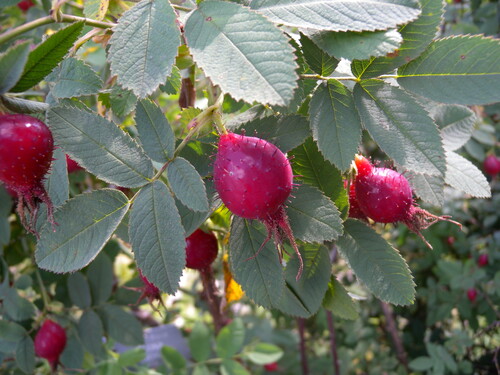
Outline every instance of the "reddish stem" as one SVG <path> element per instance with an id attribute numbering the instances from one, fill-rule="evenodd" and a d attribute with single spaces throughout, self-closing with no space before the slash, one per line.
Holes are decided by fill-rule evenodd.
<path id="1" fill-rule="evenodd" d="M 408 358 L 402 341 L 398 331 L 392 308 L 390 305 L 382 301 L 380 301 L 383 313 L 385 317 L 386 323 L 386 330 L 389 334 L 392 340 L 396 353 L 396 355 L 400 363 L 408 370 Z"/>
<path id="2" fill-rule="evenodd" d="M 326 313 L 327 321 L 330 333 L 330 341 L 332 357 L 334 370 L 334 375 L 340 375 L 340 367 L 338 355 L 337 351 L 336 334 L 333 319 L 333 315 L 331 311 L 326 310 Z"/>
<path id="3" fill-rule="evenodd" d="M 218 294 L 216 290 L 215 282 L 213 274 L 213 270 L 211 266 L 207 267 L 207 268 L 200 270 L 200 274 L 206 300 L 211 314 L 213 319 L 215 331 L 216 334 L 227 324 L 228 320 L 222 310 L 221 305 L 221 299 Z"/>
<path id="4" fill-rule="evenodd" d="M 299 347 L 301 358 L 302 375 L 309 375 L 309 369 L 306 349 L 305 330 L 305 319 L 303 318 L 297 318 L 298 327 L 300 340 Z"/>

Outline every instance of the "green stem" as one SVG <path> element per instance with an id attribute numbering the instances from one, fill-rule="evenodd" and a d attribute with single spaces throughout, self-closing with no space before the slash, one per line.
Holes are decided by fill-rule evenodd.
<path id="1" fill-rule="evenodd" d="M 25 237 L 21 237 L 21 243 L 23 250 L 26 254 L 31 254 L 32 261 L 35 267 L 35 272 L 37 280 L 40 286 L 41 293 L 44 307 L 43 308 L 43 312 L 48 311 L 48 308 L 50 304 L 50 300 L 46 289 L 42 279 L 41 276 L 39 268 L 36 266 L 36 262 L 33 255 L 30 250 Z"/>
<path id="2" fill-rule="evenodd" d="M 56 22 L 52 16 L 46 16 L 24 24 L 19 26 L 0 35 L 0 44 L 6 43 L 12 39 L 29 31 L 44 25 L 51 24 Z M 82 17 L 64 14 L 62 14 L 60 22 L 67 23 L 72 23 L 82 21 L 87 25 L 104 29 L 111 28 L 116 25 L 113 23 L 104 22 Z"/>
<path id="3" fill-rule="evenodd" d="M 184 6 L 173 4 L 172 3 L 172 7 L 177 10 L 188 12 L 190 12 L 194 9 L 187 7 Z"/>

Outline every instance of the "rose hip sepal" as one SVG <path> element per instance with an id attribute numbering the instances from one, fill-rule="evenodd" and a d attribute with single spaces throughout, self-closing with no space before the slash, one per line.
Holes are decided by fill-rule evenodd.
<path id="1" fill-rule="evenodd" d="M 48 127 L 41 121 L 31 116 L 19 114 L 0 115 L 0 179 L 5 185 L 16 193 L 18 198 L 17 211 L 25 228 L 36 236 L 35 224 L 39 203 L 45 203 L 47 207 L 47 218 L 50 223 L 55 224 L 53 216 L 53 206 L 43 184 L 43 180 L 51 165 L 54 146 L 52 135 Z M 30 222 L 26 221 L 25 208 L 29 212 Z"/>
<path id="2" fill-rule="evenodd" d="M 35 354 L 38 356 L 47 360 L 51 366 L 52 370 L 55 371 L 59 362 L 59 358 L 65 347 L 67 339 L 65 330 L 57 323 L 47 318 L 43 323 L 36 335 L 34 341 Z"/>
<path id="3" fill-rule="evenodd" d="M 143 284 L 143 287 L 123 287 L 126 289 L 135 291 L 141 293 L 135 305 L 138 306 L 141 301 L 145 298 L 149 301 L 148 302 L 153 309 L 153 310 L 158 312 L 158 307 L 155 307 L 153 304 L 154 301 L 158 301 L 159 305 L 161 305 L 166 308 L 161 296 L 161 292 L 158 287 L 149 281 L 146 276 L 143 275 L 142 270 L 138 268 L 139 276 Z"/>
<path id="4" fill-rule="evenodd" d="M 376 222 L 387 223 L 403 222 L 409 229 L 415 233 L 425 242 L 428 247 L 432 249 L 431 245 L 423 236 L 421 231 L 428 228 L 433 224 L 439 221 L 448 221 L 458 225 L 461 229 L 461 224 L 455 221 L 451 220 L 449 216 L 436 216 L 419 207 L 414 204 L 412 190 L 408 181 L 404 176 L 396 171 L 386 168 L 379 168 L 375 167 L 364 157 L 356 154 L 355 161 L 357 172 L 355 180 L 355 195 L 360 209 L 365 215 Z"/>
<path id="5" fill-rule="evenodd" d="M 284 234 L 294 249 L 299 259 L 300 264 L 296 279 L 300 279 L 303 268 L 303 261 L 290 226 L 285 209 L 285 203 L 290 196 L 293 185 L 293 175 L 291 165 L 285 154 L 274 145 L 260 138 L 234 134 L 233 132 L 220 135 L 214 168 L 214 180 L 216 189 L 221 199 L 229 210 L 234 214 L 243 218 L 259 220 L 265 224 L 268 235 L 254 257 L 272 237 L 279 252 L 280 261 L 282 257 L 282 238 Z"/>

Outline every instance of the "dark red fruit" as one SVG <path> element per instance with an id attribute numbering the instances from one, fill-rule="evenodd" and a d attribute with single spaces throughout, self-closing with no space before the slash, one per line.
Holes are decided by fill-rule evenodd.
<path id="1" fill-rule="evenodd" d="M 405 177 L 396 171 L 390 169 L 374 167 L 366 158 L 360 155 L 356 155 L 355 162 L 358 173 L 354 181 L 356 199 L 362 212 L 371 219 L 377 222 L 386 223 L 404 222 L 412 232 L 415 232 L 431 249 L 432 247 L 425 239 L 420 232 L 438 221 L 447 220 L 462 227 L 458 222 L 453 221 L 447 216 L 436 216 L 414 205 L 412 191 L 408 181 Z"/>
<path id="2" fill-rule="evenodd" d="M 59 358 L 66 345 L 66 332 L 59 324 L 47 318 L 43 323 L 36 335 L 34 341 L 35 352 L 37 356 L 48 360 L 53 370 L 55 370 L 59 362 Z"/>
<path id="3" fill-rule="evenodd" d="M 6 186 L 16 192 L 18 199 L 17 210 L 25 227 L 34 234 L 36 213 L 40 202 L 47 203 L 48 220 L 54 224 L 52 212 L 53 206 L 43 185 L 43 179 L 50 167 L 52 161 L 53 147 L 53 140 L 51 132 L 43 122 L 31 116 L 19 114 L 0 116 L 0 181 L 4 182 Z M 26 206 L 30 214 L 30 225 L 26 221 L 24 211 Z"/>
<path id="4" fill-rule="evenodd" d="M 83 169 L 77 162 L 72 159 L 67 155 L 66 154 L 67 170 L 67 171 L 69 174 Z"/>
<path id="5" fill-rule="evenodd" d="M 477 297 L 477 290 L 475 288 L 471 288 L 467 290 L 467 296 L 469 300 L 473 303 L 474 303 Z"/>
<path id="6" fill-rule="evenodd" d="M 494 155 L 490 154 L 485 159 L 483 163 L 483 168 L 486 174 L 493 177 L 500 173 L 500 159 Z"/>
<path id="7" fill-rule="evenodd" d="M 277 362 L 274 362 L 264 365 L 264 369 L 269 372 L 277 372 L 279 369 L 278 363 Z"/>
<path id="8" fill-rule="evenodd" d="M 481 254 L 478 258 L 478 259 L 477 263 L 479 267 L 482 267 L 487 266 L 489 261 L 488 254 Z"/>
<path id="9" fill-rule="evenodd" d="M 268 235 L 261 247 L 273 237 L 281 258 L 282 238 L 283 233 L 288 238 L 299 258 L 300 265 L 296 279 L 300 278 L 303 266 L 302 259 L 289 224 L 285 208 L 285 202 L 289 198 L 293 185 L 293 175 L 290 163 L 286 156 L 274 145 L 262 139 L 255 137 L 249 137 L 232 133 L 227 133 L 220 136 L 214 168 L 214 179 L 217 192 L 228 209 L 234 214 L 243 218 L 261 220 L 266 226 Z"/>
<path id="10" fill-rule="evenodd" d="M 208 268 L 216 258 L 218 253 L 218 244 L 216 236 L 211 232 L 207 233 L 200 229 L 198 229 L 186 238 L 186 267 L 193 269 L 200 270 Z"/>
<path id="11" fill-rule="evenodd" d="M 21 0 L 17 5 L 23 12 L 27 12 L 29 8 L 33 7 L 35 5 L 32 0 Z"/>

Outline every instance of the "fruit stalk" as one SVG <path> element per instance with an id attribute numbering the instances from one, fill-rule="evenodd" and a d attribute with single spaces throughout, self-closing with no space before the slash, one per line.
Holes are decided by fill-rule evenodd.
<path id="1" fill-rule="evenodd" d="M 386 321 L 385 329 L 390 336 L 394 345 L 396 351 L 396 355 L 400 363 L 404 366 L 407 371 L 409 371 L 408 364 L 408 358 L 403 343 L 399 334 L 398 329 L 394 317 L 393 311 L 390 305 L 380 300 L 381 307 Z"/>
<path id="2" fill-rule="evenodd" d="M 203 287 L 203 289 L 208 306 L 213 319 L 215 332 L 216 334 L 227 324 L 228 320 L 222 310 L 221 305 L 221 299 L 218 294 L 216 289 L 212 266 L 209 266 L 205 268 L 200 270 L 200 274 Z"/>
<path id="3" fill-rule="evenodd" d="M 331 311 L 327 310 L 326 311 L 327 323 L 329 328 L 330 336 L 330 347 L 332 355 L 333 366 L 334 370 L 334 375 L 340 375 L 340 365 L 338 356 L 336 338 L 336 334 L 333 319 L 333 315 Z"/>
<path id="4" fill-rule="evenodd" d="M 299 345 L 300 357 L 301 355 L 301 361 L 302 375 L 309 375 L 309 368 L 308 364 L 307 351 L 305 335 L 305 319 L 303 318 L 297 318 L 297 322 L 298 326 L 300 340 Z"/>

